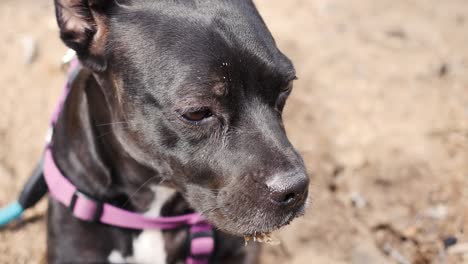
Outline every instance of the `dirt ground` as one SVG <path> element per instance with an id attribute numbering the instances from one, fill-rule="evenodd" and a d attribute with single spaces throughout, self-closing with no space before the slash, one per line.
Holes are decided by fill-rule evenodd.
<path id="1" fill-rule="evenodd" d="M 296 66 L 299 78 L 285 115 L 287 130 L 292 141 L 304 156 L 312 178 L 310 206 L 306 215 L 281 231 L 279 235 L 283 239 L 282 247 L 266 247 L 263 263 L 325 264 L 334 263 L 372 264 L 377 263 L 468 263 L 468 156 L 468 1 L 464 0 L 290 0 L 286 1 L 256 0 L 258 6 L 282 50 L 292 58 Z M 60 68 L 60 61 L 65 49 L 58 39 L 51 0 L 0 0 L 0 206 L 14 199 L 40 154 L 49 116 L 62 87 L 64 75 Z M 45 255 L 45 202 L 26 214 L 26 224 L 16 224 L 0 232 L 0 263 L 39 263 Z M 455 245 L 448 247 L 449 241 L 455 239 Z"/>

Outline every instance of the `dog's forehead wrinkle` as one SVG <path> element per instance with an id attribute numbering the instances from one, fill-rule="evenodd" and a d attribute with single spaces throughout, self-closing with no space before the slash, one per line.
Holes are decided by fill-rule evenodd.
<path id="1" fill-rule="evenodd" d="M 212 100 L 211 98 L 213 94 L 211 90 L 207 87 L 199 87 L 191 85 L 189 86 L 183 86 L 179 88 L 175 94 L 179 99 L 177 100 L 181 103 L 189 103 L 192 101 L 198 101 L 202 100 L 205 101 Z"/>

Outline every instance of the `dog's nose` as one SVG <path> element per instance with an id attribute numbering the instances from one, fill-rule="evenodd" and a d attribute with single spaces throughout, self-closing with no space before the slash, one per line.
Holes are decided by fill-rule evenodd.
<path id="1" fill-rule="evenodd" d="M 305 173 L 289 173 L 291 174 L 275 175 L 271 180 L 267 182 L 267 186 L 270 192 L 269 194 L 269 198 L 272 202 L 281 206 L 288 207 L 292 208 L 303 203 L 306 198 L 308 194 L 309 178 Z"/>

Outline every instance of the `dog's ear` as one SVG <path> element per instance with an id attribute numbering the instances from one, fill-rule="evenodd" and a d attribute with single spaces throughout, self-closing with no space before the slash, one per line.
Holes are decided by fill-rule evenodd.
<path id="1" fill-rule="evenodd" d="M 101 72 L 105 70 L 107 65 L 105 53 L 105 49 L 108 31 L 108 27 L 107 18 L 105 12 L 112 0 L 55 0 L 56 17 L 60 31 L 60 37 L 67 46 L 76 51 L 78 57 L 83 64 L 94 71 Z"/>

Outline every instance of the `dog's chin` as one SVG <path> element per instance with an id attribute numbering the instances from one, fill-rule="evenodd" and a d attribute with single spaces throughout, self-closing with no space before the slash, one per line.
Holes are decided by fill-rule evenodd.
<path id="1" fill-rule="evenodd" d="M 268 212 L 260 212 L 254 216 L 250 217 L 236 217 L 222 211 L 205 216 L 216 228 L 232 235 L 244 237 L 255 234 L 268 233 L 273 232 L 291 223 L 295 219 L 305 214 L 305 204 L 297 210 L 293 212 L 285 213 L 278 215 L 273 215 Z"/>
<path id="2" fill-rule="evenodd" d="M 186 199 L 196 211 L 200 212 L 206 219 L 218 229 L 235 236 L 248 236 L 257 233 L 267 233 L 275 231 L 289 224 L 296 218 L 304 215 L 307 202 L 305 201 L 301 204 L 293 208 L 282 208 L 266 200 L 261 199 L 253 200 L 246 196 L 229 196 L 225 197 L 208 192 L 198 186 L 190 186 L 185 193 Z"/>

